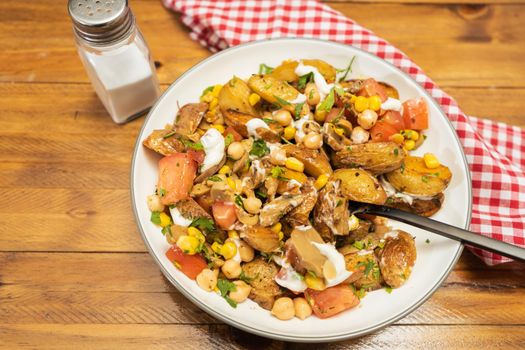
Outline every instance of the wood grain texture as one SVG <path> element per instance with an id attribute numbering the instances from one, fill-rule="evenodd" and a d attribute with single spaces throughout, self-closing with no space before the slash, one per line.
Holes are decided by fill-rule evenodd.
<path id="1" fill-rule="evenodd" d="M 129 199 L 129 170 L 131 155 L 143 118 L 121 125 L 114 124 L 95 95 L 77 56 L 64 1 L 39 1 L 5 0 L 0 2 L 0 187 L 0 349 L 150 349 L 303 349 L 311 346 L 269 340 L 234 329 L 207 315 L 187 300 L 164 278 L 145 248 L 134 222 Z M 466 113 L 524 127 L 525 74 L 525 0 L 332 0 L 327 3 L 389 41 L 409 55 L 442 87 L 455 98 Z M 506 349 L 523 348 L 525 341 L 525 263 L 513 263 L 487 268 L 469 252 L 465 252 L 443 286 L 421 307 L 392 326 L 356 340 L 320 345 L 318 349 L 419 349 L 423 348 Z M 179 16 L 162 8 L 159 0 L 132 0 L 131 5 L 159 66 L 158 73 L 163 89 L 190 67 L 209 55 L 208 51 L 188 37 L 188 31 L 179 21 Z"/>

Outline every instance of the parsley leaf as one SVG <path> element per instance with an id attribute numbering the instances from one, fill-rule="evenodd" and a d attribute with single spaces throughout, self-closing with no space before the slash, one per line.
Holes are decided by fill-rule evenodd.
<path id="1" fill-rule="evenodd" d="M 283 176 L 283 175 L 285 171 L 282 167 L 276 166 L 271 169 L 271 176 L 279 180 L 284 181 L 288 181 L 289 179 Z"/>
<path id="2" fill-rule="evenodd" d="M 313 72 L 309 72 L 311 73 L 308 73 L 299 77 L 298 84 L 298 89 L 304 89 L 307 83 L 311 82 L 315 79 L 314 78 Z"/>
<path id="3" fill-rule="evenodd" d="M 205 89 L 202 91 L 201 97 L 202 97 L 208 93 L 208 92 L 213 91 L 214 87 L 214 85 L 210 85 L 212 86 L 209 86 Z"/>
<path id="4" fill-rule="evenodd" d="M 261 199 L 265 199 L 267 198 L 267 194 L 263 192 L 259 189 L 257 189 L 253 192 L 255 192 L 255 195 Z"/>
<path id="5" fill-rule="evenodd" d="M 300 118 L 300 113 L 303 107 L 304 103 L 303 101 L 303 103 L 299 103 L 295 105 L 294 112 L 294 119 L 297 120 Z"/>
<path id="6" fill-rule="evenodd" d="M 212 175 L 214 176 L 210 176 L 207 180 L 215 182 L 221 182 L 222 180 L 222 178 L 221 177 L 217 175 Z"/>
<path id="7" fill-rule="evenodd" d="M 223 279 L 218 279 L 217 283 L 217 287 L 219 290 L 221 295 L 228 303 L 231 307 L 236 308 L 237 304 L 236 302 L 231 299 L 228 295 L 228 293 L 232 291 L 236 291 L 236 287 L 235 284 L 227 280 Z"/>
<path id="8" fill-rule="evenodd" d="M 267 145 L 265 141 L 261 139 L 258 139 L 253 142 L 252 148 L 249 153 L 250 155 L 254 155 L 260 157 L 262 157 L 270 153 L 270 150 Z"/>
<path id="9" fill-rule="evenodd" d="M 245 275 L 244 271 L 241 271 L 241 273 L 239 277 L 239 279 L 243 281 L 248 284 L 252 281 L 257 277 L 258 277 L 258 273 L 255 277 L 250 277 L 246 275 Z"/>
<path id="10" fill-rule="evenodd" d="M 215 230 L 215 226 L 214 221 L 206 217 L 201 216 L 194 219 L 190 225 L 191 227 L 195 227 L 201 229 L 199 230 L 208 231 L 213 231 Z"/>
<path id="11" fill-rule="evenodd" d="M 195 149 L 193 150 L 199 151 L 204 149 L 202 144 L 199 142 L 196 143 L 186 139 L 182 138 L 180 140 L 185 147 L 188 148 Z"/>
<path id="12" fill-rule="evenodd" d="M 427 183 L 428 183 L 429 180 L 427 175 L 425 175 L 421 176 L 421 178 L 422 182 Z"/>
<path id="13" fill-rule="evenodd" d="M 278 96 L 274 95 L 274 97 L 277 101 L 277 102 L 280 106 L 281 107 L 288 105 L 291 105 L 291 103 Z"/>
<path id="14" fill-rule="evenodd" d="M 393 152 L 395 156 L 398 156 L 399 152 L 398 148 L 395 148 Z"/>
<path id="15" fill-rule="evenodd" d="M 332 89 L 325 99 L 322 101 L 318 108 L 320 110 L 328 112 L 330 111 L 334 104 L 335 100 L 334 90 Z"/>
<path id="16" fill-rule="evenodd" d="M 157 190 L 157 194 L 161 197 L 164 197 L 166 194 L 166 190 L 162 188 L 161 188 Z"/>
<path id="17" fill-rule="evenodd" d="M 427 239 L 426 238 L 425 243 L 429 244 L 431 242 L 429 241 L 431 240 Z"/>
<path id="18" fill-rule="evenodd" d="M 259 66 L 259 74 L 268 74 L 273 72 L 274 68 L 267 65 L 263 63 L 262 62 Z"/>
<path id="19" fill-rule="evenodd" d="M 365 243 L 362 241 L 356 241 L 351 245 L 357 249 L 361 250 L 365 248 Z"/>
<path id="20" fill-rule="evenodd" d="M 365 277 L 367 277 L 370 272 L 374 267 L 375 264 L 374 261 L 370 260 L 366 262 L 364 273 Z"/>
<path id="21" fill-rule="evenodd" d="M 228 146 L 232 143 L 234 139 L 233 140 L 233 136 L 230 132 L 224 139 L 226 149 L 227 147 L 228 149 Z"/>
<path id="22" fill-rule="evenodd" d="M 244 207 L 243 198 L 239 195 L 235 195 L 235 199 L 234 200 L 235 204 L 244 209 Z"/>
<path id="23" fill-rule="evenodd" d="M 272 119 L 268 118 L 262 118 L 263 121 L 268 124 L 271 123 L 276 123 L 276 121 Z"/>
<path id="24" fill-rule="evenodd" d="M 384 288 L 386 292 L 390 294 L 391 292 L 392 294 L 392 289 L 393 291 L 392 287 L 388 286 L 384 286 L 386 287 Z"/>
<path id="25" fill-rule="evenodd" d="M 345 80 L 348 74 L 352 72 L 352 66 L 356 58 L 354 55 L 349 63 L 348 67 L 346 68 L 344 76 L 341 77 L 338 82 L 346 81 Z"/>
<path id="26" fill-rule="evenodd" d="M 175 135 L 176 133 L 176 131 L 171 131 L 173 132 L 170 132 L 166 134 L 161 138 L 166 139 Z"/>
<path id="27" fill-rule="evenodd" d="M 163 227 L 161 231 L 163 235 L 168 235 L 166 234 L 170 235 L 171 234 L 170 227 L 171 229 L 171 225 L 166 225 L 168 226 Z"/>
<path id="28" fill-rule="evenodd" d="M 157 225 L 160 225 L 161 221 L 160 220 L 160 212 L 158 211 L 153 211 L 152 213 L 151 211 L 151 216 L 150 218 L 151 222 Z"/>

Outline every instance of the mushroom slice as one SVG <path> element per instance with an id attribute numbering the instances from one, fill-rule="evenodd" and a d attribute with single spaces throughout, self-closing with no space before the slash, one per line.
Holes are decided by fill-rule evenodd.
<path id="1" fill-rule="evenodd" d="M 143 141 L 143 145 L 148 148 L 160 154 L 165 156 L 173 153 L 180 152 L 184 152 L 185 148 L 183 144 L 179 139 L 175 137 L 175 131 L 168 129 L 164 129 L 160 130 L 155 130 Z"/>
<path id="2" fill-rule="evenodd" d="M 189 135 L 194 134 L 203 118 L 205 113 L 208 109 L 208 103 L 191 103 L 185 105 L 181 107 L 177 114 L 174 125 L 174 129 L 177 133 L 177 134 L 185 136 Z"/>
<path id="3" fill-rule="evenodd" d="M 244 225 L 240 231 L 240 237 L 243 239 L 251 246 L 255 249 L 265 253 L 270 253 L 274 251 L 279 248 L 279 238 L 278 234 L 268 227 L 264 227 L 260 225 L 256 224 L 257 225 Z"/>
<path id="4" fill-rule="evenodd" d="M 259 221 L 260 225 L 265 227 L 273 225 L 278 222 L 281 218 L 293 209 L 300 205 L 304 200 L 305 195 L 300 194 L 296 195 L 285 194 L 277 198 L 276 198 L 265 205 L 261 210 L 259 214 Z"/>
<path id="5" fill-rule="evenodd" d="M 401 230 L 397 230 L 386 234 L 384 247 L 378 254 L 381 273 L 386 283 L 393 288 L 396 288 L 402 285 L 409 278 L 417 256 L 413 237 L 409 234 Z"/>

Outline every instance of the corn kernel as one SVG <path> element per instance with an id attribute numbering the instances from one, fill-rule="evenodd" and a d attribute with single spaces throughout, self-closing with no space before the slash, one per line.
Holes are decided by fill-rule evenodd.
<path id="1" fill-rule="evenodd" d="M 218 84 L 216 85 L 215 85 L 211 93 L 213 96 L 217 98 L 222 88 L 222 85 Z"/>
<path id="2" fill-rule="evenodd" d="M 355 101 L 354 106 L 357 112 L 362 112 L 367 109 L 368 109 L 369 105 L 369 102 L 367 98 L 363 96 L 358 96 Z"/>
<path id="3" fill-rule="evenodd" d="M 326 120 L 327 112 L 328 111 L 317 109 L 316 110 L 314 116 L 315 121 L 319 122 L 320 123 L 324 122 Z"/>
<path id="4" fill-rule="evenodd" d="M 260 100 L 260 96 L 258 94 L 252 93 L 251 95 L 250 93 L 248 100 L 251 106 L 253 106 L 257 104 Z"/>
<path id="5" fill-rule="evenodd" d="M 284 233 L 281 231 L 279 231 L 278 235 L 279 241 L 282 241 L 284 238 Z"/>
<path id="6" fill-rule="evenodd" d="M 369 104 L 369 109 L 373 110 L 374 111 L 379 111 L 381 107 L 381 100 L 379 96 L 375 95 L 370 97 L 368 102 Z"/>
<path id="7" fill-rule="evenodd" d="M 218 124 L 214 124 L 210 126 L 215 129 L 221 133 L 221 134 L 225 132 L 225 129 L 223 125 Z"/>
<path id="8" fill-rule="evenodd" d="M 296 129 L 295 128 L 291 126 L 286 126 L 284 130 L 284 134 L 283 136 L 286 140 L 290 140 L 294 138 L 296 131 Z"/>
<path id="9" fill-rule="evenodd" d="M 211 246 L 212 250 L 216 253 L 220 254 L 222 246 L 221 244 L 217 242 L 213 242 L 213 244 Z"/>
<path id="10" fill-rule="evenodd" d="M 160 221 L 160 225 L 161 227 L 165 227 L 171 224 L 171 221 L 170 217 L 166 214 L 167 213 L 161 212 L 159 216 Z"/>
<path id="11" fill-rule="evenodd" d="M 195 237 L 187 235 L 183 235 L 177 240 L 176 245 L 185 253 L 190 255 L 194 255 L 195 254 L 197 249 L 200 244 L 199 240 Z"/>
<path id="12" fill-rule="evenodd" d="M 209 103 L 213 100 L 213 96 L 211 92 L 208 92 L 202 96 L 201 97 L 200 99 L 202 103 L 203 102 Z"/>
<path id="13" fill-rule="evenodd" d="M 236 185 L 234 180 L 230 177 L 229 176 L 226 180 L 228 185 L 231 189 L 235 191 L 236 189 Z"/>
<path id="14" fill-rule="evenodd" d="M 307 273 L 305 276 L 305 282 L 309 289 L 310 288 L 316 290 L 324 290 L 326 287 L 323 279 L 320 278 L 311 273 Z"/>
<path id="15" fill-rule="evenodd" d="M 223 165 L 225 166 L 222 166 L 218 172 L 218 174 L 225 174 L 223 175 L 229 174 L 231 170 L 229 166 L 227 165 Z"/>
<path id="16" fill-rule="evenodd" d="M 426 167 L 432 169 L 438 168 L 440 165 L 440 163 L 435 155 L 431 153 L 425 153 L 423 157 Z"/>
<path id="17" fill-rule="evenodd" d="M 291 170 L 294 170 L 302 173 L 304 170 L 304 164 L 296 158 L 294 157 L 288 157 L 285 162 L 285 167 Z"/>
<path id="18" fill-rule="evenodd" d="M 225 259 L 230 259 L 234 257 L 237 253 L 237 247 L 235 243 L 230 241 L 227 241 L 222 245 L 220 253 Z"/>
<path id="19" fill-rule="evenodd" d="M 350 98 L 350 102 L 352 103 L 356 103 L 355 102 L 357 98 L 357 96 L 352 94 L 351 94 Z"/>
<path id="20" fill-rule="evenodd" d="M 205 241 L 205 237 L 202 233 L 201 231 L 194 227 L 188 227 L 188 235 L 194 237 L 198 239 L 200 243 L 203 243 Z"/>
<path id="21" fill-rule="evenodd" d="M 314 187 L 318 190 L 322 189 L 327 183 L 329 178 L 328 175 L 324 174 L 323 174 L 319 176 L 314 183 Z"/>
<path id="22" fill-rule="evenodd" d="M 410 135 L 410 139 L 416 141 L 418 140 L 420 136 L 418 132 L 414 130 L 413 129 Z"/>
<path id="23" fill-rule="evenodd" d="M 215 110 L 218 104 L 218 100 L 219 99 L 215 98 L 209 103 L 209 110 Z"/>
<path id="24" fill-rule="evenodd" d="M 276 233 L 280 232 L 282 228 L 282 224 L 279 222 L 277 223 L 271 227 L 271 230 L 275 233 Z"/>
<path id="25" fill-rule="evenodd" d="M 399 133 L 396 133 L 390 137 L 391 141 L 392 141 L 400 145 L 403 144 L 404 140 L 404 136 Z"/>
<path id="26" fill-rule="evenodd" d="M 239 236 L 237 232 L 238 231 L 233 230 L 229 230 L 228 233 L 228 237 L 231 238 L 239 238 Z"/>
<path id="27" fill-rule="evenodd" d="M 413 150 L 415 147 L 415 141 L 410 139 L 405 142 L 404 149 L 408 151 Z"/>
<path id="28" fill-rule="evenodd" d="M 344 129 L 336 127 L 337 128 L 334 128 L 335 133 L 339 135 L 339 136 L 343 136 L 345 131 L 344 130 Z"/>
<path id="29" fill-rule="evenodd" d="M 354 215 L 353 215 L 348 219 L 349 229 L 350 231 L 355 230 L 359 228 L 359 219 Z"/>

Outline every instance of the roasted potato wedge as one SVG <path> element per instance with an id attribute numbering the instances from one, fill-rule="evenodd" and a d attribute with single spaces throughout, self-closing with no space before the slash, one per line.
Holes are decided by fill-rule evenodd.
<path id="1" fill-rule="evenodd" d="M 232 110 L 254 116 L 258 114 L 256 110 L 249 102 L 249 95 L 252 93 L 246 82 L 235 76 L 223 86 L 218 97 L 218 105 L 222 113 L 228 110 Z"/>
<path id="2" fill-rule="evenodd" d="M 303 201 L 305 196 L 301 194 L 293 195 L 289 194 L 285 194 L 276 198 L 264 205 L 260 211 L 259 216 L 259 224 L 262 226 L 267 227 L 275 224 L 285 215 L 293 209 L 300 205 Z"/>
<path id="3" fill-rule="evenodd" d="M 414 156 L 407 156 L 404 160 L 403 164 L 400 168 L 386 174 L 387 181 L 398 191 L 410 194 L 422 196 L 435 196 L 444 191 L 450 182 L 452 175 L 448 167 L 441 165 L 437 168 L 431 169 L 426 167 L 423 158 Z"/>
<path id="4" fill-rule="evenodd" d="M 393 142 L 371 142 L 367 143 L 350 145 L 335 153 L 332 159 L 334 166 L 339 168 L 343 167 L 348 168 L 358 167 L 367 170 L 376 175 L 390 172 L 396 169 L 400 168 L 406 155 L 406 153 L 401 146 Z"/>
<path id="5" fill-rule="evenodd" d="M 329 175 L 333 172 L 329 161 L 325 154 L 318 151 L 314 150 L 307 149 L 293 144 L 286 144 L 280 147 L 286 152 L 288 157 L 294 157 L 303 162 L 305 169 L 305 173 L 311 176 L 317 177 L 323 174 Z"/>
<path id="6" fill-rule="evenodd" d="M 240 232 L 240 237 L 244 239 L 247 243 L 255 249 L 265 253 L 270 253 L 279 248 L 279 238 L 278 233 L 272 231 L 270 227 L 266 227 L 259 225 L 246 225 Z"/>
<path id="7" fill-rule="evenodd" d="M 387 196 L 384 190 L 375 177 L 365 170 L 361 169 L 339 169 L 334 172 L 329 181 L 340 181 L 341 194 L 346 198 L 353 201 L 375 204 L 379 204 L 381 205 L 385 203 Z"/>
<path id="8" fill-rule="evenodd" d="M 399 94 L 397 89 L 391 85 L 387 83 L 383 82 L 379 82 L 379 84 L 385 88 L 386 92 L 388 97 L 396 99 L 399 99 Z"/>
<path id="9" fill-rule="evenodd" d="M 387 206 L 393 207 L 398 209 L 416 214 L 422 216 L 428 217 L 434 215 L 441 207 L 444 200 L 444 195 L 440 193 L 428 200 L 415 198 L 412 202 L 412 204 L 408 204 L 408 203 L 399 198 L 389 198 L 386 203 Z"/>
<path id="10" fill-rule="evenodd" d="M 269 75 L 277 79 L 286 81 L 290 82 L 297 81 L 299 78 L 295 72 L 299 62 L 297 61 L 283 61 L 282 64 L 275 68 Z M 318 69 L 318 70 L 328 83 L 332 83 L 335 81 L 336 73 L 336 69 L 332 66 L 326 62 L 321 60 L 315 59 L 304 59 L 302 61 L 304 65 L 312 66 Z"/>
<path id="11" fill-rule="evenodd" d="M 245 276 L 249 277 L 249 283 L 252 288 L 249 297 L 263 308 L 269 310 L 272 308 L 275 298 L 282 295 L 281 289 L 274 279 L 278 271 L 278 267 L 273 262 L 269 262 L 260 257 L 250 262 L 243 264 L 242 268 Z"/>
<path id="12" fill-rule="evenodd" d="M 277 79 L 272 76 L 258 75 L 252 75 L 248 81 L 248 85 L 253 91 L 259 95 L 266 101 L 272 104 L 274 104 L 288 110 L 293 113 L 295 108 L 294 104 L 287 102 L 296 99 L 300 93 L 292 86 L 285 81 Z"/>
<path id="13" fill-rule="evenodd" d="M 393 288 L 400 287 L 409 278 L 417 256 L 414 240 L 411 235 L 403 231 L 399 230 L 396 236 L 386 238 L 384 247 L 379 253 L 379 264 L 382 276 L 387 284 Z"/>

